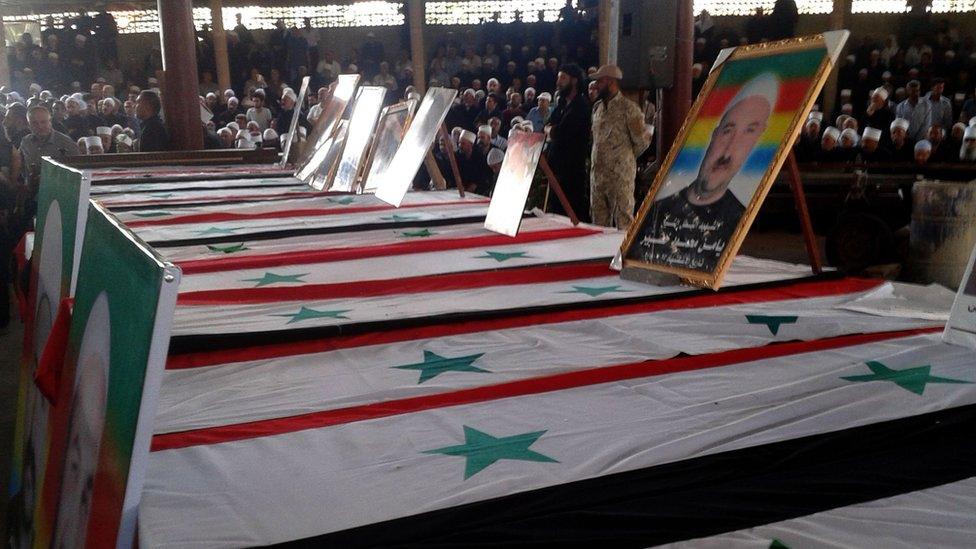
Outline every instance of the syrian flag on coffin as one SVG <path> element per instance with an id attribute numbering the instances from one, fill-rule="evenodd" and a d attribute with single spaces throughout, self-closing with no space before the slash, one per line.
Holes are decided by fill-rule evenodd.
<path id="1" fill-rule="evenodd" d="M 773 343 L 938 328 L 941 324 L 920 318 L 875 316 L 843 310 L 846 303 L 868 294 L 879 282 L 849 279 L 799 283 L 786 288 L 743 290 L 736 298 L 713 294 L 678 300 L 651 301 L 563 310 L 558 312 L 411 328 L 399 326 L 387 330 L 294 343 L 175 354 L 170 356 L 155 425 L 157 435 L 265 420 L 477 388 L 590 369 L 595 365 L 615 365 L 760 347 Z"/>
<path id="2" fill-rule="evenodd" d="M 580 543 L 651 545 L 755 526 L 974 477 L 976 441 L 958 434 L 976 426 L 976 359 L 969 350 L 942 343 L 937 333 L 890 332 L 866 336 L 847 336 L 621 365 L 590 364 L 590 368 L 496 385 L 229 426 L 155 436 L 140 514 L 141 542 L 217 547 L 266 544 L 308 538 L 338 546 L 483 542 L 500 544 L 543 540 L 554 545 Z M 444 350 L 437 355 L 460 359 Z"/>

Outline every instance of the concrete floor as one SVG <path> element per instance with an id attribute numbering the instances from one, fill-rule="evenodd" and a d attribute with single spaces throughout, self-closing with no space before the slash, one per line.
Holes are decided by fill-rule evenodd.
<path id="1" fill-rule="evenodd" d="M 0 532 L 6 541 L 5 531 L 7 495 L 7 487 L 12 450 L 17 398 L 18 357 L 23 335 L 22 326 L 18 321 L 13 320 L 7 332 L 0 335 Z M 782 232 L 769 231 L 750 233 L 740 253 L 757 257 L 775 259 L 796 263 L 807 263 L 807 256 L 801 235 Z M 820 239 L 821 254 L 824 240 Z"/>

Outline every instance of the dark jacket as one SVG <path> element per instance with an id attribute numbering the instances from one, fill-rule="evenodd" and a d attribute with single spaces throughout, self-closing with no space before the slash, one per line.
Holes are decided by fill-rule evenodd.
<path id="1" fill-rule="evenodd" d="M 142 131 L 139 140 L 139 152 L 152 152 L 169 150 L 169 135 L 158 114 L 141 121 Z"/>

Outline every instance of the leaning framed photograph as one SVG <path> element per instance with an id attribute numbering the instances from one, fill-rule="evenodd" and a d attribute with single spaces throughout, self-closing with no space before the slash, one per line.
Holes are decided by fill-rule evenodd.
<path id="1" fill-rule="evenodd" d="M 816 35 L 725 49 L 719 56 L 639 210 L 620 249 L 624 268 L 643 268 L 673 274 L 691 284 L 718 289 L 749 228 L 778 173 L 849 35 L 848 31 L 833 31 Z"/>
<path id="2" fill-rule="evenodd" d="M 381 112 L 374 136 L 371 142 L 364 168 L 361 172 L 362 184 L 361 192 L 375 192 L 377 179 L 376 174 L 385 171 L 397 150 L 407 129 L 411 122 L 416 106 L 416 100 L 407 100 L 384 108 Z"/>

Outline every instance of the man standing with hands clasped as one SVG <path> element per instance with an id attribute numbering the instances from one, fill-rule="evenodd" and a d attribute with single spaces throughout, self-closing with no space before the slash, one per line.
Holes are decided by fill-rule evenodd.
<path id="1" fill-rule="evenodd" d="M 637 167 L 636 159 L 649 145 L 650 137 L 645 128 L 642 111 L 634 102 L 624 97 L 620 90 L 621 71 L 616 65 L 604 65 L 593 76 L 598 88 L 598 98 L 593 108 L 592 127 L 593 141 L 591 157 L 591 214 L 594 225 L 612 226 L 614 222 L 619 230 L 627 230 L 633 221 L 635 201 L 634 192 Z"/>

